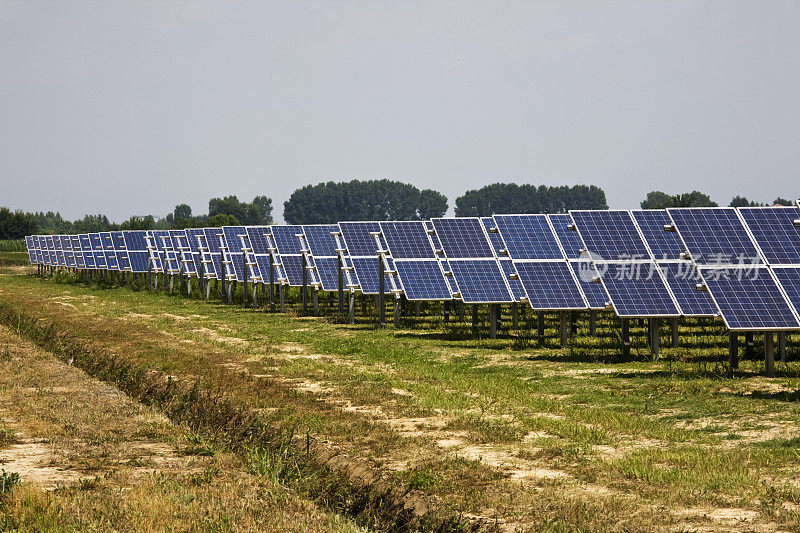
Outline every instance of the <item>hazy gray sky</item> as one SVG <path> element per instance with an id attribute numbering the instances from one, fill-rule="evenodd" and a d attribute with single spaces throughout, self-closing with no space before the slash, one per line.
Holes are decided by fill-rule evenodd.
<path id="1" fill-rule="evenodd" d="M 636 207 L 648 190 L 659 189 L 673 193 L 700 188 L 725 205 L 735 193 L 763 201 L 800 195 L 800 2 L 583 1 L 579 2 L 290 1 L 31 2 L 0 0 L 0 205 L 27 210 L 60 210 L 68 219 L 100 211 L 119 221 L 134 213 L 164 215 L 179 203 L 188 202 L 196 213 L 206 213 L 208 198 L 232 193 L 248 201 L 258 194 L 270 195 L 279 221 L 283 203 L 295 188 L 320 181 L 377 178 L 398 179 L 445 193 L 451 205 L 463 191 L 501 180 L 541 184 L 597 184 L 605 189 L 611 207 Z"/>

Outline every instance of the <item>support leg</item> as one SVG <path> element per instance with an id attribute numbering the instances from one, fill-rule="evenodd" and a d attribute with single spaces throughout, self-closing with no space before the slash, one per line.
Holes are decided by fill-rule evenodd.
<path id="1" fill-rule="evenodd" d="M 490 320 L 490 336 L 493 340 L 497 338 L 497 332 L 498 310 L 499 304 L 489 304 Z"/>
<path id="2" fill-rule="evenodd" d="M 560 324 L 560 344 L 562 348 L 567 346 L 568 338 L 568 317 L 567 312 L 563 311 L 559 312 Z"/>
<path id="3" fill-rule="evenodd" d="M 649 321 L 650 341 L 651 357 L 653 360 L 657 360 L 660 352 L 659 335 L 660 323 L 660 319 L 656 318 L 651 318 Z"/>
<path id="4" fill-rule="evenodd" d="M 672 331 L 672 348 L 679 348 L 679 319 L 676 317 L 672 319 L 671 325 Z"/>
<path id="5" fill-rule="evenodd" d="M 538 328 L 538 341 L 540 346 L 543 346 L 545 342 L 545 319 L 543 311 L 539 311 L 537 316 Z"/>
<path id="6" fill-rule="evenodd" d="M 629 325 L 629 319 L 625 318 L 621 318 L 621 347 L 622 357 L 625 359 L 629 358 L 630 354 L 630 348 Z"/>
<path id="7" fill-rule="evenodd" d="M 738 343 L 738 333 L 731 331 L 729 334 L 729 366 L 731 375 L 733 375 L 734 371 L 738 369 L 739 364 Z"/>
<path id="8" fill-rule="evenodd" d="M 590 311 L 589 320 L 589 330 L 590 336 L 595 336 L 596 334 L 597 311 L 593 310 Z"/>
<path id="9" fill-rule="evenodd" d="M 478 308 L 477 304 L 472 304 L 472 333 L 477 336 L 478 332 Z"/>
<path id="10" fill-rule="evenodd" d="M 774 364 L 774 337 L 772 332 L 765 332 L 765 370 L 766 376 L 771 378 L 775 377 Z"/>

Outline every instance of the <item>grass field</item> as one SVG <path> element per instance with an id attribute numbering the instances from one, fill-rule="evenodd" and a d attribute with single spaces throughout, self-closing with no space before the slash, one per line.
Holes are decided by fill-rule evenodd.
<path id="1" fill-rule="evenodd" d="M 763 361 L 743 360 L 736 376 L 728 377 L 726 333 L 719 323 L 688 321 L 682 325 L 681 348 L 664 348 L 660 361 L 648 361 L 644 328 L 636 328 L 631 360 L 619 356 L 616 320 L 604 313 L 596 337 L 590 337 L 583 319 L 568 348 L 558 348 L 556 320 L 548 320 L 546 346 L 537 346 L 533 314 L 523 316 L 519 330 L 502 329 L 498 340 L 473 336 L 467 323 L 444 324 L 435 306 L 404 322 L 403 329 L 376 329 L 371 321 L 351 326 L 325 319 L 272 314 L 202 300 L 96 284 L 79 284 L 70 276 L 42 279 L 28 275 L 30 268 L 6 268 L 0 279 L 0 314 L 14 369 L 31 356 L 45 361 L 57 356 L 128 393 L 129 413 L 148 405 L 153 416 L 166 415 L 153 438 L 184 461 L 220 461 L 219 476 L 255 489 L 227 490 L 225 500 L 245 507 L 272 490 L 285 496 L 290 516 L 276 519 L 287 525 L 304 512 L 318 526 L 390 528 L 429 527 L 570 531 L 723 530 L 781 531 L 800 528 L 800 375 L 796 339 L 790 336 L 789 363 L 777 365 L 777 379 L 762 378 Z M 2 498 L 16 521 L 36 505 L 78 510 L 84 483 L 69 476 L 58 491 L 43 492 L 25 481 Z M 88 464 L 77 478 L 102 480 L 85 491 L 113 491 L 117 481 L 104 481 L 98 447 L 74 447 L 44 427 L 40 432 L 75 459 L 64 471 Z M 25 398 L 14 391 L 15 374 L 3 364 L 4 419 L 15 420 Z M 180 511 L 187 519 L 204 510 L 213 517 L 221 498 L 206 492 Z M 159 517 L 158 482 L 141 485 L 139 508 Z M 246 511 L 226 517 L 231 529 L 246 529 L 262 518 Z M 198 457 L 180 451 L 185 443 L 220 451 Z M 38 439 L 36 431 L 17 421 L 11 430 Z M 47 390 L 54 375 L 42 373 L 35 381 Z M 66 510 L 69 520 L 94 520 Z M 322 301 L 322 312 L 333 313 L 330 301 Z M 108 424 L 128 426 L 108 415 Z M 87 410 L 76 403 L 74 417 Z M 178 486 L 190 478 L 178 476 Z"/>

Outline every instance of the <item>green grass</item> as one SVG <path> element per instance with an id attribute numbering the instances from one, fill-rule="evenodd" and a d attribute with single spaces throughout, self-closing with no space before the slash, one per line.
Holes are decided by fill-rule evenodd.
<path id="1" fill-rule="evenodd" d="M 0 252 L 27 252 L 26 244 L 24 239 L 14 239 L 12 240 L 0 240 Z"/>
<path id="2" fill-rule="evenodd" d="M 800 469 L 796 436 L 800 423 L 797 395 L 800 384 L 797 337 L 789 336 L 789 363 L 777 365 L 777 379 L 762 378 L 763 361 L 744 359 L 733 378 L 726 367 L 727 335 L 721 323 L 700 320 L 682 320 L 680 347 L 663 347 L 660 360 L 651 362 L 643 324 L 632 323 L 633 354 L 626 360 L 618 353 L 618 323 L 608 312 L 599 315 L 597 336 L 589 336 L 585 314 L 567 348 L 559 348 L 557 316 L 548 314 L 544 347 L 535 340 L 536 316 L 528 310 L 517 329 L 510 329 L 510 309 L 503 309 L 504 322 L 498 339 L 472 335 L 469 323 L 443 323 L 441 305 L 424 305 L 421 318 L 405 317 L 402 329 L 375 328 L 370 300 L 366 302 L 367 316 L 354 326 L 335 324 L 335 300 L 323 297 L 320 308 L 329 320 L 265 313 L 202 300 L 109 286 L 75 284 L 69 276 L 45 280 L 17 276 L 5 277 L 1 301 L 57 323 L 59 329 L 125 354 L 145 366 L 179 376 L 198 376 L 243 404 L 258 409 L 271 425 L 296 429 L 295 438 L 301 444 L 306 431 L 317 440 L 326 440 L 389 471 L 396 485 L 437 495 L 460 512 L 494 516 L 538 529 L 617 529 L 648 528 L 652 520 L 679 525 L 698 521 L 658 510 L 737 507 L 758 512 L 760 520 L 800 528 L 796 510 L 800 497 L 794 482 Z M 474 449 L 518 459 L 524 468 L 556 470 L 566 477 L 517 479 L 498 462 L 460 457 L 458 450 Z M 271 456 L 265 461 L 255 450 L 248 463 L 251 471 L 270 479 L 294 477 L 300 487 L 309 483 L 290 464 Z M 417 432 L 396 421 L 427 420 Z M 299 383 L 311 383 L 324 393 L 291 389 Z M 459 439 L 453 448 L 436 445 L 442 439 Z M 296 291 L 291 296 L 291 314 L 299 313 Z M 663 324 L 662 344 L 669 338 L 668 324 Z M 344 404 L 363 409 L 342 410 Z"/>

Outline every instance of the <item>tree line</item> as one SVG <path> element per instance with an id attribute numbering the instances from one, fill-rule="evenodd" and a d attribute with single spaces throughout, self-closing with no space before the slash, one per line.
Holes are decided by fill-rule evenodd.
<path id="1" fill-rule="evenodd" d="M 297 188 L 283 206 L 285 222 L 289 224 L 319 224 L 350 220 L 422 220 L 444 216 L 449 208 L 447 196 L 431 189 L 420 189 L 412 184 L 384 179 L 340 182 L 329 181 Z M 121 223 L 112 223 L 105 214 L 87 215 L 80 219 L 68 222 L 57 212 L 27 213 L 0 207 L 0 239 L 18 239 L 34 233 L 69 234 L 132 229 L 179 229 L 191 227 L 217 227 L 227 225 L 268 225 L 273 222 L 271 198 L 257 195 L 251 202 L 241 201 L 234 195 L 209 199 L 207 214 L 194 215 L 190 206 L 184 203 L 175 206 L 172 212 L 158 219 L 153 216 L 133 216 Z M 454 211 L 456 216 L 487 216 L 504 213 L 563 213 L 573 209 L 608 209 L 605 191 L 594 185 L 552 186 L 509 183 L 495 183 L 469 191 L 455 199 Z M 651 191 L 639 205 L 644 209 L 661 209 L 671 207 L 708 207 L 719 206 L 707 194 L 697 191 L 671 195 L 661 191 Z M 792 201 L 780 197 L 769 203 L 760 203 L 737 195 L 727 204 L 734 207 L 769 205 L 792 205 Z"/>

